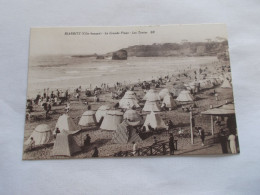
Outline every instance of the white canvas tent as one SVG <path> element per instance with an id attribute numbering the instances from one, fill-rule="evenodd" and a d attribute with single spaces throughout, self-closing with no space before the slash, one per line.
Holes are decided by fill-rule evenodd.
<path id="1" fill-rule="evenodd" d="M 180 102 L 190 102 L 194 100 L 193 96 L 191 95 L 189 91 L 182 91 L 179 95 L 176 100 Z"/>
<path id="2" fill-rule="evenodd" d="M 59 117 L 54 130 L 53 132 L 55 135 L 56 128 L 59 128 L 60 132 L 65 131 L 70 132 L 68 133 L 72 133 L 78 130 L 78 129 L 77 125 L 76 125 L 71 117 L 67 114 L 64 114 Z"/>
<path id="3" fill-rule="evenodd" d="M 133 127 L 129 126 L 127 122 L 125 121 L 122 122 L 122 123 L 117 126 L 117 130 L 114 133 L 112 138 L 112 142 L 114 143 L 121 144 L 125 144 L 135 142 L 141 142 L 142 140 L 136 132 L 136 131 Z"/>
<path id="4" fill-rule="evenodd" d="M 155 90 L 154 89 L 150 89 L 145 95 L 143 98 L 143 100 L 147 100 L 152 99 L 158 101 L 160 100 L 159 94 L 155 92 Z"/>
<path id="5" fill-rule="evenodd" d="M 133 98 L 123 97 L 119 102 L 119 106 L 120 108 L 124 108 L 126 109 L 135 107 L 138 108 L 140 107 L 137 100 L 135 99 L 137 98 Z"/>
<path id="6" fill-rule="evenodd" d="M 149 112 L 152 111 L 160 111 L 160 107 L 158 101 L 148 101 L 148 99 L 145 103 L 144 108 L 143 106 L 143 111 Z"/>
<path id="7" fill-rule="evenodd" d="M 177 104 L 176 103 L 172 97 L 171 95 L 166 95 L 164 98 L 162 103 L 166 105 L 166 107 L 170 109 L 170 110 L 173 109 L 177 108 Z"/>
<path id="8" fill-rule="evenodd" d="M 121 123 L 123 120 L 123 113 L 121 111 L 117 110 L 111 110 L 107 112 L 101 125 L 100 128 L 104 130 L 113 130 L 111 131 L 117 130 L 117 125 Z"/>
<path id="9" fill-rule="evenodd" d="M 165 88 L 163 89 L 159 92 L 159 96 L 161 100 L 163 100 L 165 96 L 170 94 L 169 89 Z"/>
<path id="10" fill-rule="evenodd" d="M 231 84 L 230 83 L 227 79 L 224 79 L 224 81 L 222 85 L 221 84 L 221 88 L 232 88 Z"/>
<path id="11" fill-rule="evenodd" d="M 70 134 L 65 131 L 58 133 L 56 138 L 54 144 L 52 151 L 52 155 L 55 156 L 71 156 L 75 153 L 81 151 L 80 147 L 75 140 L 74 141 L 73 135 Z"/>
<path id="12" fill-rule="evenodd" d="M 156 94 L 151 92 L 147 97 L 146 99 L 147 99 L 143 108 L 143 111 L 160 111 L 159 100 L 160 100 L 159 95 Z"/>
<path id="13" fill-rule="evenodd" d="M 135 99 L 137 101 L 136 95 L 134 91 L 127 90 L 129 91 L 126 91 L 124 96 L 122 97 L 124 98 L 131 99 Z"/>
<path id="14" fill-rule="evenodd" d="M 110 111 L 110 106 L 106 105 L 101 105 L 103 106 L 99 107 L 95 115 L 96 117 L 96 121 L 99 123 L 103 117 L 105 117 L 106 114 L 109 109 Z"/>
<path id="15" fill-rule="evenodd" d="M 162 119 L 158 113 L 150 112 L 152 113 L 148 114 L 146 118 L 143 126 L 146 128 L 146 131 L 149 131 L 148 125 L 150 124 L 151 127 L 155 129 L 165 129 L 169 128 L 167 127 Z"/>
<path id="16" fill-rule="evenodd" d="M 123 116 L 123 118 L 128 120 L 132 122 L 138 121 L 142 121 L 142 119 L 140 115 L 138 114 L 136 110 L 129 109 L 127 110 L 126 111 Z"/>
<path id="17" fill-rule="evenodd" d="M 36 147 L 38 145 L 42 145 L 50 142 L 51 138 L 52 138 L 52 134 L 51 129 L 49 126 L 50 125 L 45 124 L 42 124 L 38 125 L 32 133 L 31 135 L 25 143 L 25 145 L 29 145 L 31 141 L 31 136 L 35 142 Z"/>
<path id="18" fill-rule="evenodd" d="M 82 126 L 92 126 L 97 124 L 96 118 L 95 115 L 95 111 L 89 110 L 88 110 L 83 113 L 81 119 L 80 117 L 79 125 Z"/>

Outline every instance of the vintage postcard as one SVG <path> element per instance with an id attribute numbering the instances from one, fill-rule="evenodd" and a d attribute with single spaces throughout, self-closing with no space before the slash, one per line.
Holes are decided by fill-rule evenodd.
<path id="1" fill-rule="evenodd" d="M 225 24 L 203 24 L 199 25 L 132 26 L 114 27 L 68 27 L 46 28 L 32 28 L 30 35 L 30 46 L 27 97 L 23 156 L 23 160 L 113 157 L 141 157 L 146 156 L 236 154 L 240 152 L 239 147 L 233 95 L 231 71 L 228 48 L 227 30 Z"/>

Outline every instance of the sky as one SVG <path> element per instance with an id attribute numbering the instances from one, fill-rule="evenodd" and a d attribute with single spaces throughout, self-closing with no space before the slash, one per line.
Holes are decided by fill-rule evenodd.
<path id="1" fill-rule="evenodd" d="M 187 40 L 191 42 L 204 42 L 208 39 L 215 40 L 216 37 L 222 37 L 227 39 L 227 32 L 225 24 L 203 24 L 197 25 L 176 25 L 154 26 L 143 26 L 109 27 L 55 27 L 35 28 L 31 28 L 30 37 L 30 56 L 53 55 L 84 55 L 97 53 L 98 54 L 103 54 L 131 46 L 136 45 L 150 45 L 156 43 L 158 44 L 163 43 L 179 43 L 183 40 Z"/>

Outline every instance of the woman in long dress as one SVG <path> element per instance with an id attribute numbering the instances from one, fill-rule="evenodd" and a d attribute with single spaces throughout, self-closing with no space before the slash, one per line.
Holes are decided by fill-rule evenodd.
<path id="1" fill-rule="evenodd" d="M 236 146 L 236 140 L 235 142 L 236 136 L 232 134 L 230 134 L 228 138 L 229 142 L 230 140 L 230 145 L 231 153 L 233 154 L 237 153 Z"/>

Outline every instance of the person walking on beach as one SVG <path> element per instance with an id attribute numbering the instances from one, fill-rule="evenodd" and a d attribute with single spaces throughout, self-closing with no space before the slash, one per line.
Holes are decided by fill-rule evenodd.
<path id="1" fill-rule="evenodd" d="M 90 138 L 89 134 L 87 134 L 85 139 L 84 142 L 84 146 L 89 146 L 91 142 L 91 136 Z"/>
<path id="2" fill-rule="evenodd" d="M 158 142 L 157 138 L 154 136 L 153 139 L 154 139 L 154 143 L 152 144 L 157 144 Z"/>
<path id="3" fill-rule="evenodd" d="M 174 127 L 174 125 L 171 119 L 170 121 L 169 119 L 168 124 L 168 129 L 169 131 L 173 129 Z"/>
<path id="4" fill-rule="evenodd" d="M 99 152 L 96 146 L 94 149 L 93 155 L 92 153 L 92 157 L 98 157 L 99 156 Z"/>
<path id="5" fill-rule="evenodd" d="M 201 145 L 204 146 L 205 135 L 204 128 L 203 130 L 200 126 L 198 130 L 199 130 L 199 133 L 202 143 Z"/>
<path id="6" fill-rule="evenodd" d="M 236 154 L 237 152 L 236 146 L 236 142 L 235 139 L 236 141 L 236 136 L 235 135 L 231 133 L 228 138 L 228 139 L 230 143 L 230 149 L 232 154 Z"/>
<path id="7" fill-rule="evenodd" d="M 228 153 L 227 146 L 227 138 L 224 131 L 223 132 L 223 128 L 222 130 L 221 128 L 219 136 L 220 142 L 222 149 L 223 154 L 224 154 Z"/>
<path id="8" fill-rule="evenodd" d="M 58 133 L 60 133 L 60 132 L 59 128 L 56 128 L 54 138 L 56 139 Z"/>
<path id="9" fill-rule="evenodd" d="M 215 100 L 218 101 L 219 101 L 219 97 L 218 93 L 215 93 Z"/>
<path id="10" fill-rule="evenodd" d="M 174 148 L 175 150 L 174 143 L 174 138 L 172 133 L 171 132 L 169 139 L 169 145 L 170 151 L 170 155 L 174 155 Z"/>
<path id="11" fill-rule="evenodd" d="M 30 139 L 29 148 L 29 150 L 32 150 L 35 146 L 35 142 L 32 136 Z"/>

